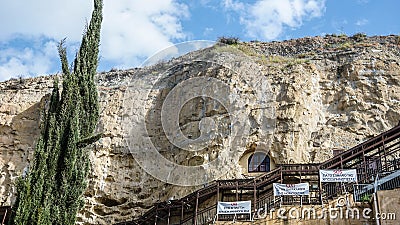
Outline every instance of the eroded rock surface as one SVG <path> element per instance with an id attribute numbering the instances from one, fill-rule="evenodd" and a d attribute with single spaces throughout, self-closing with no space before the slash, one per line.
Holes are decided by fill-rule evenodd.
<path id="1" fill-rule="evenodd" d="M 141 214 L 155 202 L 184 196 L 197 188 L 167 184 L 146 173 L 130 153 L 131 148 L 143 148 L 142 137 L 148 137 L 163 157 L 182 166 L 199 166 L 219 159 L 217 168 L 202 167 L 208 178 L 240 178 L 245 171 L 237 162 L 244 153 L 255 146 L 269 152 L 274 163 L 320 162 L 332 156 L 332 150 L 347 149 L 396 125 L 400 119 L 400 52 L 398 36 L 376 37 L 344 37 L 329 36 L 268 43 L 257 42 L 243 43 L 236 46 L 216 46 L 147 68 L 101 73 L 97 76 L 101 107 L 101 120 L 98 128 L 105 136 L 91 147 L 92 172 L 85 198 L 87 203 L 79 216 L 79 224 L 107 224 L 129 220 Z M 39 122 L 53 83 L 54 75 L 36 78 L 12 80 L 0 83 L 0 204 L 10 205 L 14 200 L 16 178 L 27 171 L 39 131 Z M 222 81 L 230 91 L 232 106 L 227 108 L 220 102 L 206 96 L 197 97 L 183 104 L 178 98 L 170 101 L 168 107 L 179 105 L 179 126 L 184 136 L 192 140 L 206 134 L 213 137 L 206 147 L 198 151 L 185 151 L 170 142 L 163 129 L 161 115 L 162 107 L 169 93 L 181 83 L 193 78 L 213 78 Z M 132 147 L 125 141 L 133 130 L 135 135 Z M 161 162 L 158 158 L 148 158 L 148 162 L 156 165 Z M 194 90 L 203 84 L 206 89 L 208 84 L 199 83 L 194 85 Z M 159 166 L 161 173 L 164 165 Z"/>

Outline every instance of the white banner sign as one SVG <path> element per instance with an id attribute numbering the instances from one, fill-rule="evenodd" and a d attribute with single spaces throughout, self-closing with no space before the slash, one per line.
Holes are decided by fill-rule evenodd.
<path id="1" fill-rule="evenodd" d="M 217 207 L 217 214 L 251 214 L 251 201 L 239 201 L 235 202 L 218 202 Z"/>
<path id="2" fill-rule="evenodd" d="M 348 183 L 353 182 L 357 182 L 357 174 L 356 169 L 337 169 L 335 170 L 321 170 L 319 171 L 320 177 L 320 182 L 343 182 Z"/>
<path id="3" fill-rule="evenodd" d="M 285 184 L 273 183 L 274 196 L 291 195 L 309 195 L 309 183 L 288 184 Z"/>

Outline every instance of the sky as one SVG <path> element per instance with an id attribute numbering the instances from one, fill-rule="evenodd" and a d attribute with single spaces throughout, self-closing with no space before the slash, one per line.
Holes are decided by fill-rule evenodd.
<path id="1" fill-rule="evenodd" d="M 112 69 L 125 69 L 143 66 L 147 58 L 169 47 L 182 43 L 199 40 L 206 40 L 205 45 L 212 43 L 220 37 L 236 37 L 243 41 L 278 41 L 302 37 L 321 36 L 328 34 L 346 34 L 365 33 L 370 36 L 379 35 L 400 34 L 400 26 L 398 13 L 400 1 L 395 0 L 203 0 L 104 0 L 104 17 L 102 27 L 99 64 L 98 71 L 108 71 Z M 0 0 L 0 82 L 11 78 L 26 77 L 60 73 L 61 68 L 57 50 L 58 43 L 65 38 L 69 59 L 71 63 L 78 49 L 85 25 L 90 18 L 93 7 L 93 0 L 37 0 L 33 1 L 19 0 Z"/>

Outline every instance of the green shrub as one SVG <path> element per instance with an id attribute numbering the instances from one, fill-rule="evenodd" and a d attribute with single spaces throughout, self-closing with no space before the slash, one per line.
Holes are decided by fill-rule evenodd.
<path id="1" fill-rule="evenodd" d="M 372 195 L 370 194 L 364 194 L 366 195 L 362 196 L 361 201 L 364 202 L 370 202 L 371 200 Z"/>
<path id="2" fill-rule="evenodd" d="M 364 33 L 358 33 L 354 34 L 351 38 L 358 42 L 360 42 L 366 39 L 367 35 Z"/>
<path id="3" fill-rule="evenodd" d="M 229 45 L 234 45 L 239 43 L 239 38 L 235 37 L 227 37 L 223 36 L 218 38 L 218 42 L 221 43 Z"/>
<path id="4" fill-rule="evenodd" d="M 344 50 L 348 49 L 352 47 L 352 44 L 349 42 L 345 42 L 341 43 L 338 47 L 339 49 Z"/>

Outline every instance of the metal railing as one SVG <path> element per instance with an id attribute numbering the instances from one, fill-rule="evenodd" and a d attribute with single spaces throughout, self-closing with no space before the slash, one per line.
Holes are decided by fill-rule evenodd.
<path id="1" fill-rule="evenodd" d="M 313 194 L 308 197 L 285 196 L 284 198 L 273 198 L 272 184 L 276 182 L 283 182 L 285 177 L 304 177 L 308 179 L 314 177 L 318 183 L 319 169 L 340 169 L 357 168 L 358 184 L 370 184 L 378 173 L 383 174 L 388 174 L 400 169 L 400 161 L 395 156 L 399 155 L 400 147 L 400 123 L 399 125 L 356 146 L 335 156 L 328 160 L 319 164 L 281 164 L 275 169 L 258 177 L 250 179 L 218 180 L 203 188 L 181 199 L 170 202 L 170 204 L 158 203 L 135 222 L 137 224 L 155 224 L 158 218 L 162 218 L 170 214 L 171 210 L 181 212 L 180 218 L 174 220 L 179 222 L 175 223 L 168 219 L 168 223 L 159 221 L 157 224 L 207 224 L 211 222 L 215 219 L 216 209 L 216 204 L 208 205 L 206 199 L 215 198 L 218 202 L 222 193 L 228 191 L 231 195 L 235 195 L 238 201 L 238 191 L 253 192 L 241 200 L 253 200 L 254 207 L 259 209 L 264 208 L 270 209 L 279 205 L 276 204 L 320 204 L 322 200 L 334 197 L 356 191 L 362 191 L 363 186 L 354 186 L 350 184 L 325 183 L 321 185 L 322 189 L 317 188 L 309 191 Z M 396 178 L 381 184 L 380 187 L 400 187 L 400 179 Z M 248 220 L 247 216 L 238 216 L 234 217 L 225 215 L 218 218 L 220 220 Z M 185 209 L 184 205 L 190 205 L 191 207 Z M 175 217 L 179 217 L 178 213 L 174 213 Z M 200 207 L 204 202 L 205 206 Z"/>
<path id="2" fill-rule="evenodd" d="M 372 195 L 375 191 L 382 190 L 391 190 L 400 187 L 400 170 L 391 173 L 387 173 L 382 175 L 381 174 L 377 174 L 376 180 L 373 182 L 369 184 L 357 184 L 353 185 L 353 191 L 354 201 L 359 202 L 365 201 L 369 201 Z"/>

